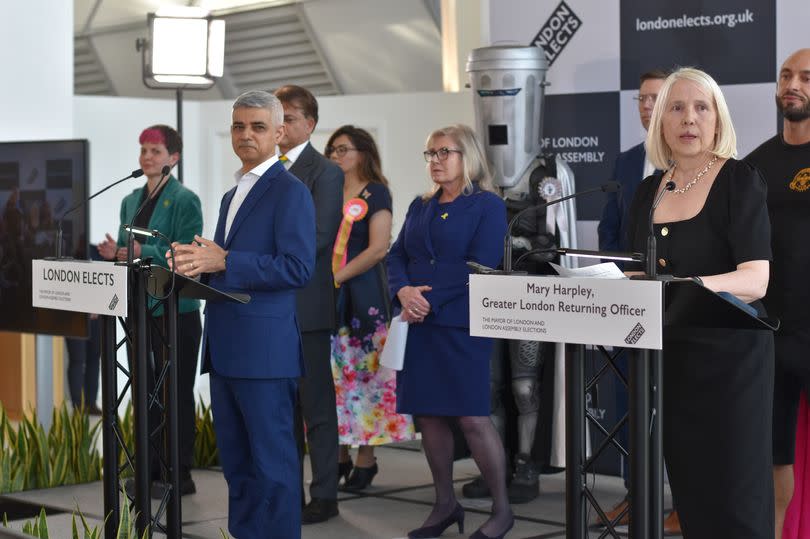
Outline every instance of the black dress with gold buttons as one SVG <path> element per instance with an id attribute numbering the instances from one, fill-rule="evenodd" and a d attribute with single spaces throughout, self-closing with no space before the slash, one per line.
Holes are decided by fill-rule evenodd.
<path id="1" fill-rule="evenodd" d="M 685 329 L 664 329 L 664 456 L 685 539 L 730 537 L 769 539 L 774 536 L 771 437 L 773 385 L 773 334 L 765 331 Z M 729 159 L 718 173 L 701 211 L 693 218 L 681 221 L 655 224 L 659 273 L 679 277 L 706 276 L 732 272 L 744 261 L 771 260 L 770 229 L 764 180 L 756 169 L 740 161 Z M 631 204 L 628 230 L 630 250 L 644 252 L 647 241 L 649 211 L 663 176 L 657 174 L 642 181 Z M 751 303 L 764 315 L 761 302 Z"/>

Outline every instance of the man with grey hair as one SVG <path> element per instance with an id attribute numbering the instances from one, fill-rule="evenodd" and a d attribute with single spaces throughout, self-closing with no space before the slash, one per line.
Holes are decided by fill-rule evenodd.
<path id="1" fill-rule="evenodd" d="M 206 308 L 206 321 L 203 337 L 203 372 L 210 372 L 211 401 L 220 460 L 229 490 L 229 530 L 232 536 L 243 539 L 256 538 L 298 539 L 301 535 L 301 486 L 296 472 L 299 468 L 293 423 L 298 378 L 303 374 L 301 342 L 296 315 L 296 290 L 307 284 L 313 272 L 315 253 L 315 219 L 312 198 L 306 186 L 288 172 L 276 156 L 276 146 L 284 135 L 283 108 L 279 100 L 267 92 L 251 91 L 238 96 L 233 106 L 231 132 L 233 149 L 243 165 L 235 174 L 236 186 L 224 195 L 213 241 L 197 236 L 191 245 L 177 245 L 174 264 L 178 272 L 190 277 L 200 276 L 205 283 L 219 290 L 249 294 L 252 300 L 246 304 L 209 302 Z"/>

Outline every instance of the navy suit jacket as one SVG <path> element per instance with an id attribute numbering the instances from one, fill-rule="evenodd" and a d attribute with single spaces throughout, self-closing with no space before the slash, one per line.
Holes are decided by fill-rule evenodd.
<path id="1" fill-rule="evenodd" d="M 618 155 L 614 167 L 612 180 L 620 183 L 621 188 L 618 192 L 608 193 L 606 202 L 598 227 L 599 249 L 605 251 L 626 251 L 628 243 L 626 230 L 629 214 L 629 208 L 636 190 L 643 178 L 645 158 L 646 154 L 643 142 Z"/>
<path id="2" fill-rule="evenodd" d="M 472 261 L 491 267 L 497 267 L 502 259 L 505 233 L 507 225 L 505 204 L 501 198 L 490 192 L 477 190 L 469 195 L 460 195 L 447 210 L 447 216 L 442 223 L 442 235 L 431 235 L 431 223 L 437 214 L 439 193 L 427 201 L 417 198 L 411 203 L 398 238 L 392 246 L 387 259 L 389 286 L 394 308 L 402 309 L 396 295 L 403 286 L 430 285 L 432 290 L 422 294 L 431 306 L 431 313 L 424 319 L 424 324 L 465 328 L 469 327 L 469 269 L 465 262 Z"/>
<path id="3" fill-rule="evenodd" d="M 204 373 L 209 368 L 222 377 L 259 379 L 296 378 L 303 374 L 301 343 L 296 314 L 296 289 L 305 286 L 312 275 L 315 257 L 315 221 L 312 197 L 305 185 L 286 170 L 281 162 L 277 162 L 267 170 L 251 189 L 235 216 L 227 238 L 224 234 L 227 213 L 236 188 L 227 191 L 222 200 L 214 241 L 228 251 L 225 272 L 206 275 L 207 284 L 220 290 L 247 293 L 252 299 L 246 305 L 224 302 L 207 302 L 203 342 Z"/>

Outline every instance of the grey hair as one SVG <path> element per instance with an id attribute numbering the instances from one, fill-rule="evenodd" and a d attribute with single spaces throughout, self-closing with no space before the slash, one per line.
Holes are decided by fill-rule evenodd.
<path id="1" fill-rule="evenodd" d="M 242 93 L 235 99 L 232 109 L 243 108 L 266 108 L 270 113 L 273 126 L 277 127 L 283 124 L 284 118 L 284 113 L 283 106 L 280 100 L 272 94 L 261 90 L 253 90 Z"/>

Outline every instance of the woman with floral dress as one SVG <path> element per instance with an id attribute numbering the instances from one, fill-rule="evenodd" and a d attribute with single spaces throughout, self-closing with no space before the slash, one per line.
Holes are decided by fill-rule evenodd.
<path id="1" fill-rule="evenodd" d="M 381 171 L 379 154 L 374 140 L 367 131 L 350 125 L 339 128 L 329 139 L 324 155 L 337 163 L 344 172 L 344 217 L 335 244 L 335 283 L 338 288 L 338 329 L 332 340 L 332 366 L 336 392 L 340 448 L 339 459 L 339 476 L 346 478 L 341 490 L 358 491 L 369 486 L 378 470 L 374 450 L 377 445 L 412 439 L 415 431 L 410 416 L 396 414 L 396 373 L 379 365 L 378 355 L 386 338 L 390 309 L 383 261 L 390 243 L 392 218 L 392 203 L 386 180 Z M 359 446 L 355 467 L 348 450 L 353 445 Z"/>

